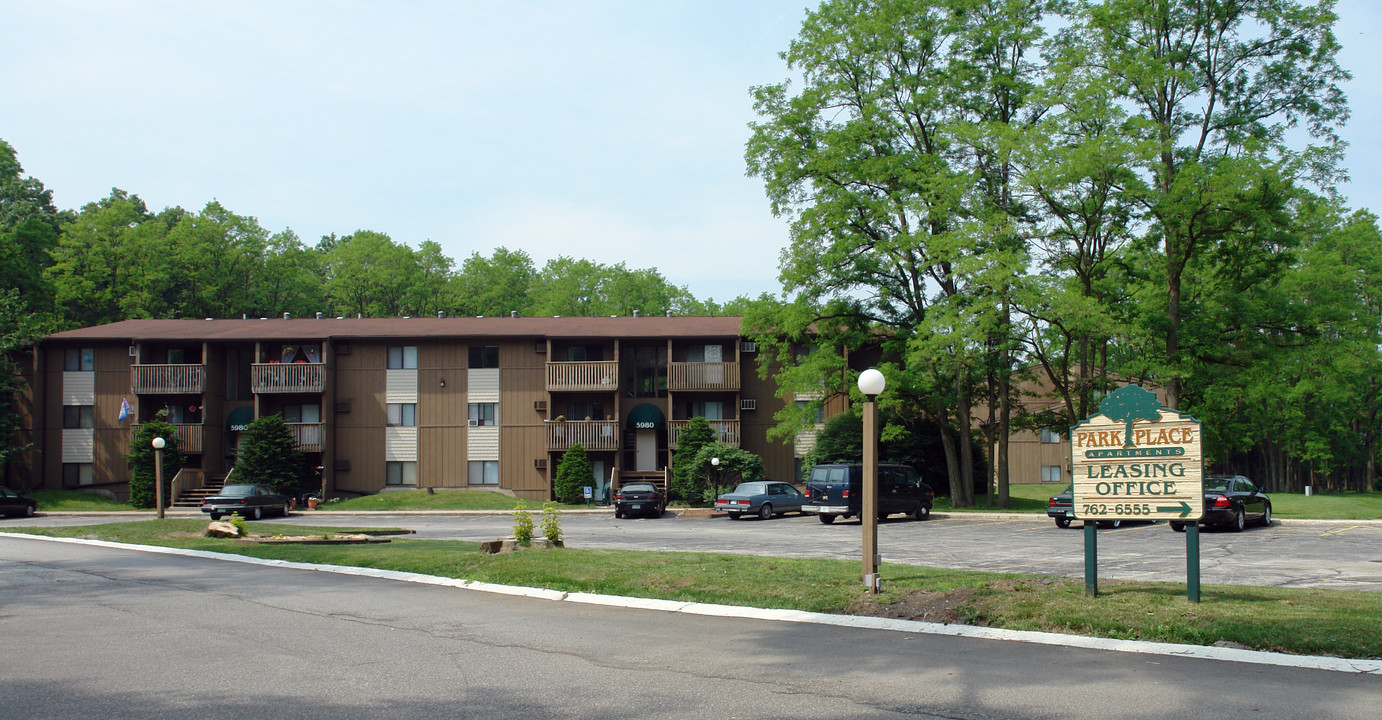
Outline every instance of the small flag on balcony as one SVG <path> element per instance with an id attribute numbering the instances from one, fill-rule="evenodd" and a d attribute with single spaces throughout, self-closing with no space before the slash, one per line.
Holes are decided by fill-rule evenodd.
<path id="1" fill-rule="evenodd" d="M 128 419 L 132 413 L 132 409 L 126 398 L 122 398 L 121 408 L 118 415 L 118 421 L 122 422 Z"/>

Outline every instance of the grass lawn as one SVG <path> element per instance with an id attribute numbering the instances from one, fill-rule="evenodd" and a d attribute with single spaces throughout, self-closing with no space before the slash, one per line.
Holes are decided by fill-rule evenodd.
<path id="1" fill-rule="evenodd" d="M 519 499 L 497 492 L 482 490 L 454 489 L 437 489 L 431 494 L 424 490 L 387 492 L 348 499 L 334 500 L 319 505 L 317 510 L 346 511 L 421 510 L 513 510 Z M 543 503 L 525 500 L 527 508 L 540 510 Z M 584 505 L 570 505 L 558 504 L 558 508 L 584 508 Z"/>
<path id="2" fill-rule="evenodd" d="M 1082 580 L 883 564 L 884 593 L 874 598 L 859 587 L 858 560 L 795 559 L 708 553 L 647 552 L 566 548 L 501 555 L 481 555 L 477 543 L 404 539 L 373 545 L 265 545 L 202 537 L 205 520 L 169 519 L 62 528 L 5 528 L 10 531 L 190 548 L 304 562 L 390 569 L 513 585 L 641 597 L 835 613 L 912 617 L 997 627 L 1193 644 L 1227 641 L 1257 649 L 1358 658 L 1382 658 L 1382 593 L 1203 585 L 1201 604 L 1188 603 L 1183 584 L 1102 581 L 1100 598 L 1084 597 Z M 253 532 L 322 536 L 323 532 L 349 532 L 349 528 L 329 529 L 248 523 Z"/>

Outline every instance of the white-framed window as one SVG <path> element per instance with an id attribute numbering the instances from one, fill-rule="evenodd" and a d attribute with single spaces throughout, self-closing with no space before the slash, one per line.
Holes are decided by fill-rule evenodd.
<path id="1" fill-rule="evenodd" d="M 1058 465 L 1046 465 L 1041 467 L 1041 483 L 1059 483 L 1064 482 L 1062 470 L 1062 467 Z"/>
<path id="2" fill-rule="evenodd" d="M 292 423 L 318 423 L 322 422 L 320 404 L 295 404 L 283 406 L 282 414 L 285 422 Z"/>
<path id="3" fill-rule="evenodd" d="M 62 482 L 64 488 L 70 488 L 94 484 L 93 463 L 63 463 L 62 468 Z"/>
<path id="4" fill-rule="evenodd" d="M 497 403 L 469 403 L 468 408 L 468 424 L 471 426 L 492 426 L 497 424 Z"/>
<path id="5" fill-rule="evenodd" d="M 386 485 L 410 485 L 415 486 L 417 482 L 417 461 L 386 461 Z"/>
<path id="6" fill-rule="evenodd" d="M 1040 442 L 1043 444 L 1057 444 L 1062 442 L 1062 435 L 1058 429 L 1043 427 L 1040 432 Z"/>
<path id="7" fill-rule="evenodd" d="M 499 481 L 498 466 L 498 461 L 468 461 L 468 484 L 473 485 L 497 485 Z"/>
<path id="8" fill-rule="evenodd" d="M 474 345 L 469 347 L 468 366 L 471 369 L 490 369 L 499 367 L 499 346 L 495 345 Z"/>
<path id="9" fill-rule="evenodd" d="M 94 427 L 94 407 L 87 405 L 69 405 L 63 407 L 63 428 L 90 428 Z"/>
<path id="10" fill-rule="evenodd" d="M 388 426 L 393 426 L 412 427 L 416 426 L 416 403 L 390 403 L 386 404 L 387 418 L 386 422 Z"/>
<path id="11" fill-rule="evenodd" d="M 815 410 L 812 420 L 814 425 L 820 425 L 824 424 L 824 409 L 823 405 L 818 405 Z M 811 401 L 805 400 L 798 400 L 794 402 L 798 408 L 806 409 L 811 403 Z"/>
<path id="12" fill-rule="evenodd" d="M 64 371 L 90 371 L 94 370 L 94 348 L 70 348 L 65 350 L 64 355 Z"/>
<path id="13" fill-rule="evenodd" d="M 417 369 L 418 365 L 418 350 L 417 346 L 389 346 L 387 349 L 387 369 Z"/>

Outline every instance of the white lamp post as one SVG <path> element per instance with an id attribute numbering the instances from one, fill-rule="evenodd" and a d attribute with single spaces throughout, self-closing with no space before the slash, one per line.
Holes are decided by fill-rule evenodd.
<path id="1" fill-rule="evenodd" d="M 863 490 L 861 521 L 863 529 L 863 582 L 870 592 L 875 593 L 881 591 L 881 581 L 878 574 L 879 558 L 877 550 L 878 495 L 878 438 L 876 396 L 885 389 L 886 381 L 882 373 L 876 369 L 870 368 L 861 373 L 858 380 L 858 388 L 866 397 L 863 412 Z"/>
<path id="2" fill-rule="evenodd" d="M 716 457 L 712 457 L 710 461 L 715 473 L 715 489 L 718 494 L 719 488 L 719 478 L 720 480 L 719 472 L 720 458 Z"/>
<path id="3" fill-rule="evenodd" d="M 163 497 L 162 474 L 162 465 L 161 461 L 163 448 L 165 447 L 166 442 L 163 437 L 155 437 L 152 441 L 152 446 L 155 452 L 155 473 L 156 495 L 157 515 L 159 519 L 164 519 L 165 515 Z"/>

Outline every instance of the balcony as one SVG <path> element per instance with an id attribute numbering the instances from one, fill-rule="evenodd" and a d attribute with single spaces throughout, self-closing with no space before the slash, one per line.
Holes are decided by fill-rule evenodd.
<path id="1" fill-rule="evenodd" d="M 669 368 L 669 389 L 673 391 L 736 391 L 741 388 L 739 362 L 671 362 Z"/>
<path id="2" fill-rule="evenodd" d="M 740 446 L 740 420 L 707 420 L 710 427 L 715 434 L 715 441 L 738 447 Z M 686 420 L 672 420 L 667 422 L 669 436 L 668 441 L 669 448 L 676 448 L 681 435 L 690 421 Z"/>
<path id="3" fill-rule="evenodd" d="M 204 392 L 205 378 L 205 366 L 200 364 L 191 365 L 185 364 L 160 364 L 158 365 L 132 365 L 131 370 L 131 392 L 138 394 L 168 394 L 199 395 Z"/>
<path id="4" fill-rule="evenodd" d="M 254 393 L 263 394 L 311 393 L 323 393 L 325 383 L 325 365 L 321 363 L 257 363 L 252 365 L 252 389 Z"/>
<path id="5" fill-rule="evenodd" d="M 550 451 L 564 451 L 576 444 L 580 444 L 588 451 L 611 451 L 619 449 L 618 421 L 564 421 L 548 423 L 546 427 L 546 448 Z"/>
<path id="6" fill-rule="evenodd" d="M 322 452 L 322 445 L 323 423 L 287 423 L 293 435 L 298 450 L 302 452 Z"/>
<path id="7" fill-rule="evenodd" d="M 563 391 L 613 391 L 617 389 L 618 381 L 618 361 L 576 361 L 574 362 L 546 362 L 546 388 L 548 392 Z"/>
<path id="8" fill-rule="evenodd" d="M 203 453 L 203 424 L 174 424 L 173 438 L 175 439 L 179 452 L 186 454 L 198 454 Z M 132 432 L 137 434 L 142 426 L 137 424 L 132 426 Z"/>

